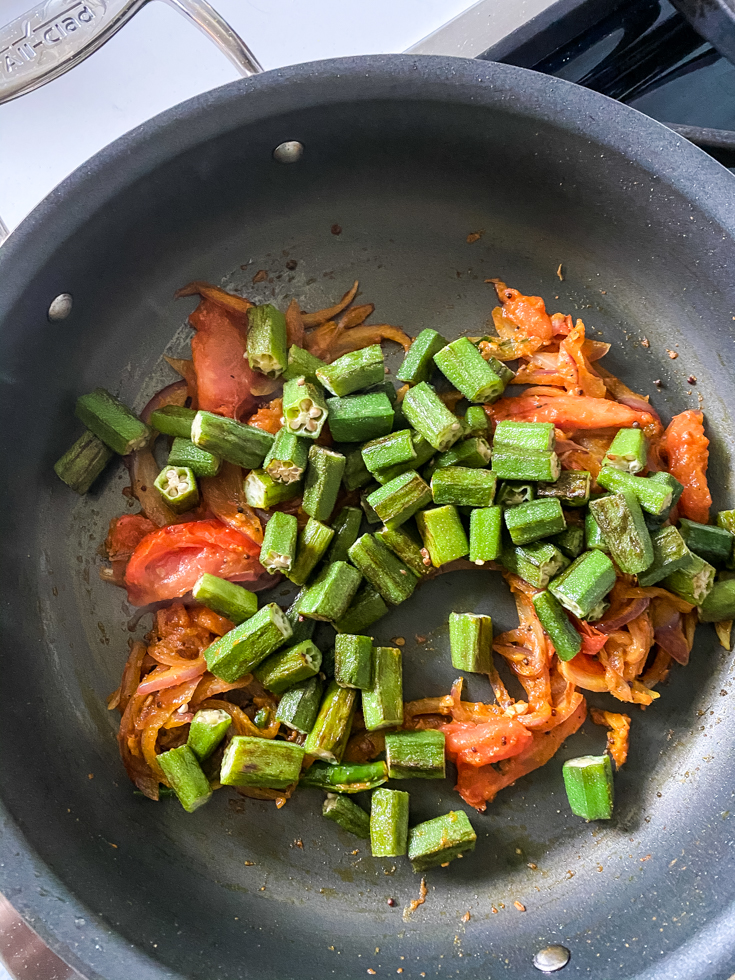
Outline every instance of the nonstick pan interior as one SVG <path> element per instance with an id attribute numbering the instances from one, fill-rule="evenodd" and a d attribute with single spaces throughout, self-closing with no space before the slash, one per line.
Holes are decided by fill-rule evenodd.
<path id="1" fill-rule="evenodd" d="M 110 980 L 363 977 L 368 972 L 406 976 L 533 977 L 532 954 L 549 942 L 563 942 L 573 953 L 565 974 L 604 977 L 726 978 L 733 971 L 732 763 L 731 655 L 717 646 L 711 627 L 699 629 L 690 667 L 675 668 L 657 703 L 644 713 L 634 707 L 630 758 L 616 780 L 616 814 L 611 824 L 587 824 L 569 815 L 561 780 L 562 759 L 604 748 L 604 731 L 587 722 L 550 764 L 502 793 L 484 816 L 468 811 L 480 838 L 474 855 L 428 874 L 426 904 L 403 916 L 420 883 L 405 860 L 380 860 L 320 816 L 322 794 L 303 789 L 283 808 L 221 794 L 196 814 L 134 797 L 116 752 L 116 715 L 104 708 L 126 658 L 130 614 L 123 592 L 99 581 L 100 548 L 109 519 L 126 509 L 124 467 L 113 468 L 96 491 L 79 501 L 54 478 L 52 464 L 79 432 L 72 412 L 76 395 L 102 384 L 139 408 L 172 376 L 161 355 L 185 351 L 191 300 L 173 301 L 174 290 L 195 278 L 239 286 L 254 300 L 316 308 L 341 295 L 356 277 L 379 322 L 401 324 L 411 336 L 430 326 L 449 336 L 484 333 L 494 300 L 490 276 L 546 298 L 550 309 L 573 313 L 614 345 L 604 364 L 634 389 L 650 394 L 663 416 L 702 404 L 712 440 L 711 479 L 717 506 L 732 506 L 734 260 L 733 179 L 718 165 L 662 127 L 631 110 L 563 82 L 500 65 L 393 56 L 300 66 L 225 87 L 179 107 L 114 145 L 73 177 L 32 215 L 0 254 L 0 431 L 2 435 L 2 712 L 0 716 L 0 888 L 59 953 L 89 977 Z M 403 636 L 407 697 L 445 693 L 452 682 L 445 620 L 452 609 L 491 612 L 498 631 L 516 624 L 514 608 L 500 575 L 479 571 L 440 576 L 373 628 L 378 641 Z M 448 782 L 410 786 L 413 822 L 462 805 Z M 73 294 L 73 313 L 61 324 L 47 321 L 47 305 L 61 291 Z M 303 157 L 291 166 L 273 162 L 272 149 L 287 139 L 304 143 Z M 489 685 L 473 677 L 468 686 L 471 699 L 490 699 Z M 251 285 L 261 268 L 268 281 Z"/>

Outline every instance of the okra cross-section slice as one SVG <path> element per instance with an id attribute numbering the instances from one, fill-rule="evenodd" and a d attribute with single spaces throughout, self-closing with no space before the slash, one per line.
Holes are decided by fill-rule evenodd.
<path id="1" fill-rule="evenodd" d="M 271 304 L 251 307 L 248 311 L 249 328 L 247 336 L 247 354 L 250 367 L 271 378 L 278 378 L 286 368 L 288 363 L 287 348 L 287 330 L 285 316 Z"/>
<path id="2" fill-rule="evenodd" d="M 288 354 L 288 365 L 282 376 L 286 380 L 292 380 L 299 377 L 304 377 L 313 384 L 317 382 L 317 370 L 324 366 L 325 362 L 315 356 L 306 350 L 293 344 L 289 349 Z"/>
<path id="3" fill-rule="evenodd" d="M 324 789 L 336 793 L 353 794 L 374 789 L 386 782 L 388 778 L 387 766 L 384 761 L 358 764 L 340 764 L 334 765 L 318 760 L 305 771 L 300 781 L 301 785 Z"/>
<path id="4" fill-rule="evenodd" d="M 357 694 L 356 690 L 351 688 L 340 688 L 334 680 L 328 686 L 314 725 L 307 736 L 304 746 L 305 753 L 332 764 L 340 763 L 350 734 L 355 709 Z"/>
<path id="5" fill-rule="evenodd" d="M 284 385 L 282 397 L 283 403 L 283 418 L 286 429 L 296 435 L 313 440 L 320 436 L 327 418 L 327 404 L 320 386 L 309 381 L 302 376 L 287 381 Z"/>
<path id="6" fill-rule="evenodd" d="M 224 738 L 232 723 L 232 717 L 222 709 L 203 709 L 196 712 L 191 723 L 186 743 L 200 762 L 204 761 L 209 758 Z"/>
<path id="7" fill-rule="evenodd" d="M 54 467 L 55 474 L 71 489 L 81 495 L 86 494 L 94 482 L 101 474 L 114 454 L 93 432 L 86 431 L 57 462 Z"/>
<path id="8" fill-rule="evenodd" d="M 435 465 L 437 469 L 450 466 L 456 466 L 476 468 L 484 468 L 489 464 L 492 454 L 489 444 L 485 438 L 476 436 L 464 439 L 437 457 Z"/>
<path id="9" fill-rule="evenodd" d="M 229 619 L 238 626 L 251 618 L 257 611 L 258 603 L 257 596 L 241 586 L 208 573 L 203 573 L 194 585 L 192 593 L 195 600 L 215 612 Z"/>
<path id="10" fill-rule="evenodd" d="M 349 634 L 340 634 L 335 639 L 335 680 L 340 687 L 348 687 L 360 689 L 367 689 L 371 687 L 372 683 L 373 660 L 372 641 L 368 636 Z"/>
<path id="11" fill-rule="evenodd" d="M 416 458 L 412 429 L 401 429 L 378 439 L 372 440 L 364 445 L 361 450 L 363 459 L 368 470 L 373 474 L 388 467 L 413 460 Z"/>
<path id="12" fill-rule="evenodd" d="M 551 640 L 560 660 L 568 661 L 574 658 L 580 650 L 582 641 L 581 636 L 574 627 L 559 601 L 547 590 L 533 596 L 532 601 L 541 624 Z"/>
<path id="13" fill-rule="evenodd" d="M 406 853 L 408 838 L 409 794 L 403 791 L 380 788 L 373 792 L 371 800 L 370 827 L 371 851 L 373 857 L 396 857 Z"/>
<path id="14" fill-rule="evenodd" d="M 210 671 L 216 676 L 228 683 L 235 681 L 251 670 L 282 645 L 292 634 L 292 629 L 281 609 L 274 603 L 268 603 L 249 619 L 217 640 L 204 651 L 204 656 Z"/>
<path id="15" fill-rule="evenodd" d="M 613 810 L 613 778 L 610 757 L 606 754 L 601 756 L 583 756 L 568 760 L 563 764 L 562 771 L 568 800 L 573 814 L 588 820 L 611 819 Z"/>
<path id="16" fill-rule="evenodd" d="M 276 714 L 277 720 L 288 727 L 303 734 L 307 734 L 314 726 L 322 698 L 323 682 L 320 676 L 316 675 L 292 687 L 285 691 L 279 702 Z"/>
<path id="17" fill-rule="evenodd" d="M 327 555 L 327 562 L 348 561 L 348 550 L 357 539 L 362 519 L 362 511 L 357 507 L 346 506 L 341 509 L 333 524 L 334 536 Z"/>
<path id="18" fill-rule="evenodd" d="M 175 437 L 166 463 L 170 466 L 178 466 L 190 468 L 196 477 L 215 477 L 220 470 L 222 461 L 220 457 L 198 447 L 189 438 Z"/>
<path id="19" fill-rule="evenodd" d="M 608 556 L 600 551 L 586 551 L 563 572 L 549 583 L 549 590 L 563 606 L 579 618 L 584 619 L 592 613 L 615 584 L 616 576 L 614 565 Z"/>
<path id="20" fill-rule="evenodd" d="M 727 530 L 720 527 L 698 523 L 685 518 L 679 518 L 679 531 L 689 549 L 703 559 L 716 567 L 722 567 L 729 559 L 732 553 L 735 537 Z"/>
<path id="21" fill-rule="evenodd" d="M 335 396 L 343 397 L 381 382 L 385 380 L 385 369 L 383 353 L 380 345 L 376 344 L 341 356 L 330 364 L 320 367 L 316 372 L 318 380 Z"/>
<path id="22" fill-rule="evenodd" d="M 254 669 L 254 675 L 267 690 L 279 695 L 298 683 L 316 675 L 319 671 L 322 661 L 322 653 L 311 640 L 307 639 L 276 652 L 268 657 Z"/>
<path id="23" fill-rule="evenodd" d="M 551 579 L 569 565 L 569 561 L 557 547 L 548 540 L 535 542 L 524 546 L 510 546 L 502 550 L 501 560 L 506 569 L 517 575 L 536 588 L 545 588 Z"/>
<path id="24" fill-rule="evenodd" d="M 396 732 L 385 735 L 386 760 L 390 779 L 422 778 L 427 779 L 440 779 L 445 777 L 445 735 L 437 730 L 428 729 L 423 731 Z"/>
<path id="25" fill-rule="evenodd" d="M 530 481 L 500 481 L 496 494 L 496 503 L 504 508 L 517 506 L 535 499 L 536 495 L 536 484 Z"/>
<path id="26" fill-rule="evenodd" d="M 646 570 L 653 562 L 653 548 L 650 535 L 638 500 L 631 491 L 627 490 L 600 498 L 590 503 L 590 510 L 599 526 L 610 550 L 610 554 L 623 572 L 627 574 L 637 574 Z"/>
<path id="27" fill-rule="evenodd" d="M 370 835 L 370 818 L 367 812 L 344 796 L 330 793 L 323 803 L 322 812 L 323 816 L 333 821 L 344 830 L 362 839 L 367 839 Z"/>
<path id="28" fill-rule="evenodd" d="M 179 438 L 190 440 L 191 436 L 191 427 L 197 410 L 180 406 L 167 405 L 150 413 L 150 424 L 152 428 L 163 434 Z"/>
<path id="29" fill-rule="evenodd" d="M 305 749 L 296 743 L 252 736 L 234 736 L 225 751 L 221 766 L 220 781 L 223 785 L 246 786 L 284 790 L 299 779 Z"/>
<path id="30" fill-rule="evenodd" d="M 445 377 L 471 402 L 488 403 L 497 400 L 504 391 L 505 385 L 479 351 L 467 337 L 460 337 L 447 345 L 434 355 L 434 362 Z"/>
<path id="31" fill-rule="evenodd" d="M 678 530 L 671 525 L 651 534 L 651 538 L 653 550 L 653 563 L 643 572 L 638 573 L 638 582 L 641 587 L 652 586 L 688 563 L 690 552 L 684 540 Z"/>
<path id="32" fill-rule="evenodd" d="M 77 399 L 75 413 L 85 426 L 115 452 L 124 456 L 147 445 L 152 434 L 148 426 L 120 401 L 103 388 L 97 388 L 91 393 Z"/>
<path id="33" fill-rule="evenodd" d="M 345 456 L 316 444 L 310 447 L 303 497 L 303 509 L 309 516 L 324 522 L 330 517 L 335 505 L 345 467 Z"/>
<path id="34" fill-rule="evenodd" d="M 372 585 L 366 582 L 359 590 L 345 614 L 333 624 L 338 633 L 358 633 L 368 628 L 389 612 L 388 608 L 382 597 Z"/>
<path id="35" fill-rule="evenodd" d="M 555 445 L 555 428 L 553 423 L 520 422 L 511 420 L 501 420 L 496 427 L 493 439 L 493 448 L 525 453 L 547 452 L 553 450 Z"/>
<path id="36" fill-rule="evenodd" d="M 362 704 L 365 727 L 369 731 L 401 725 L 403 720 L 402 655 L 400 649 L 392 647 L 373 647 L 372 685 L 362 691 Z"/>
<path id="37" fill-rule="evenodd" d="M 655 516 L 668 512 L 671 506 L 673 491 L 667 483 L 653 480 L 649 478 L 632 475 L 609 466 L 603 466 L 597 478 L 597 483 L 602 487 L 614 493 L 630 490 L 635 495 L 642 509 Z"/>
<path id="38" fill-rule="evenodd" d="M 499 479 L 515 481 L 540 481 L 553 483 L 560 477 L 561 467 L 557 454 L 552 451 L 545 451 L 539 452 L 509 449 L 504 447 L 498 448 L 494 443 L 492 459 L 492 469 Z"/>
<path id="39" fill-rule="evenodd" d="M 267 510 L 296 496 L 300 493 L 300 485 L 296 483 L 285 483 L 277 481 L 263 469 L 252 469 L 247 475 L 244 482 L 244 490 L 247 503 L 252 507 Z"/>
<path id="40" fill-rule="evenodd" d="M 647 460 L 647 439 L 642 429 L 627 428 L 618 430 L 603 460 L 603 465 L 631 474 L 636 474 L 645 469 Z"/>
<path id="41" fill-rule="evenodd" d="M 469 542 L 457 510 L 452 504 L 422 511 L 417 516 L 417 525 L 425 548 L 434 568 L 469 555 Z"/>
<path id="42" fill-rule="evenodd" d="M 173 466 L 166 464 L 154 482 L 154 486 L 158 490 L 166 504 L 176 513 L 183 513 L 196 507 L 199 502 L 199 495 L 198 486 L 193 472 L 189 467 Z"/>
<path id="43" fill-rule="evenodd" d="M 325 553 L 334 535 L 333 529 L 313 518 L 309 518 L 308 522 L 299 534 L 297 545 L 296 559 L 288 575 L 291 581 L 298 585 L 305 585 L 314 569 Z"/>
<path id="44" fill-rule="evenodd" d="M 470 561 L 478 565 L 482 565 L 487 561 L 497 560 L 500 556 L 502 548 L 502 536 L 503 512 L 501 506 L 489 506 L 491 507 L 474 508 L 470 515 L 469 554 Z"/>
<path id="45" fill-rule="evenodd" d="M 436 450 L 443 452 L 449 449 L 462 435 L 462 423 L 444 404 L 430 385 L 425 382 L 420 382 L 405 394 L 402 404 L 403 412 L 413 428 Z"/>
<path id="46" fill-rule="evenodd" d="M 591 473 L 587 471 L 578 471 L 568 470 L 562 472 L 557 480 L 553 483 L 539 483 L 536 488 L 536 496 L 541 499 L 556 498 L 566 507 L 581 507 L 589 503 L 591 486 Z"/>
<path id="47" fill-rule="evenodd" d="M 456 506 L 488 507 L 493 503 L 497 477 L 491 470 L 456 466 L 448 466 L 439 469 L 433 474 L 431 482 L 431 491 L 434 503 L 438 505 L 452 504 Z"/>
<path id="48" fill-rule="evenodd" d="M 288 572 L 291 568 L 295 559 L 298 531 L 298 522 L 296 516 L 277 511 L 272 514 L 266 525 L 260 555 L 260 562 L 269 573 Z"/>
<path id="49" fill-rule="evenodd" d="M 451 811 L 447 814 L 419 824 L 410 830 L 408 845 L 408 856 L 414 872 L 422 872 L 432 867 L 443 865 L 458 857 L 474 850 L 477 837 L 468 817 L 464 811 Z"/>
<path id="50" fill-rule="evenodd" d="M 336 442 L 365 442 L 388 434 L 393 426 L 395 412 L 388 396 L 381 392 L 369 394 L 353 395 L 342 398 L 328 398 L 327 405 L 330 431 Z"/>
<path id="51" fill-rule="evenodd" d="M 407 530 L 407 525 L 405 524 L 396 529 L 383 528 L 375 533 L 375 537 L 381 541 L 412 571 L 419 577 L 424 577 L 431 574 L 431 563 L 426 561 L 419 542 L 414 535 Z"/>
<path id="52" fill-rule="evenodd" d="M 504 511 L 504 519 L 512 541 L 517 545 L 523 545 L 561 532 L 566 528 L 566 523 L 560 502 L 556 499 L 549 499 L 541 500 L 537 499 Z"/>
<path id="53" fill-rule="evenodd" d="M 208 801 L 212 794 L 212 790 L 208 780 L 201 768 L 195 754 L 187 744 L 157 755 L 157 760 L 169 784 L 174 791 L 184 809 L 188 812 L 193 812 Z"/>
<path id="54" fill-rule="evenodd" d="M 395 529 L 405 522 L 419 510 L 431 503 L 432 497 L 431 489 L 415 471 L 409 470 L 388 483 L 379 487 L 368 496 L 367 500 L 379 518 L 389 529 Z"/>
<path id="55" fill-rule="evenodd" d="M 397 605 L 409 598 L 415 589 L 418 580 L 416 575 L 381 541 L 369 533 L 359 538 L 349 550 L 349 558 L 366 579 L 380 594 L 387 602 Z"/>
<path id="56" fill-rule="evenodd" d="M 735 580 L 729 579 L 715 583 L 699 607 L 699 621 L 704 622 L 716 622 L 735 619 Z"/>
<path id="57" fill-rule="evenodd" d="M 191 429 L 191 440 L 195 445 L 232 463 L 252 470 L 260 466 L 273 443 L 275 436 L 257 427 L 246 425 L 235 420 L 204 411 L 198 411 L 194 419 Z"/>
<path id="58" fill-rule="evenodd" d="M 298 482 L 303 476 L 306 469 L 308 457 L 309 441 L 297 435 L 285 425 L 276 434 L 274 442 L 264 460 L 263 469 L 274 480 L 279 483 L 290 484 Z"/>
<path id="59" fill-rule="evenodd" d="M 449 629 L 452 666 L 456 669 L 471 672 L 490 673 L 493 669 L 493 655 L 492 651 L 493 633 L 492 618 L 488 615 L 452 612 L 449 617 Z"/>
<path id="60" fill-rule="evenodd" d="M 663 580 L 663 585 L 680 597 L 694 605 L 701 606 L 714 585 L 715 568 L 699 556 L 689 552 L 687 561 Z"/>
<path id="61" fill-rule="evenodd" d="M 428 328 L 421 331 L 412 344 L 405 356 L 403 362 L 396 375 L 398 380 L 412 385 L 428 381 L 434 368 L 434 356 L 440 350 L 447 345 L 446 339 L 436 331 Z"/>
<path id="62" fill-rule="evenodd" d="M 306 617 L 322 621 L 338 621 L 346 612 L 356 593 L 362 578 L 360 571 L 343 561 L 328 563 L 314 582 L 306 587 L 301 596 L 299 608 L 300 613 Z"/>

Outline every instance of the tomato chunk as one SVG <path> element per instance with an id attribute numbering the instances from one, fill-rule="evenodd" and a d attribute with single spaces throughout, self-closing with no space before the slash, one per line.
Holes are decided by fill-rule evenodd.
<path id="1" fill-rule="evenodd" d="M 259 379 L 250 368 L 246 355 L 247 320 L 245 314 L 237 313 L 209 300 L 202 300 L 189 317 L 189 322 L 197 332 L 191 342 L 194 367 L 196 373 L 198 405 L 200 409 L 235 418 L 239 418 L 254 407 L 256 399 L 252 393 L 253 385 Z"/>
<path id="2" fill-rule="evenodd" d="M 502 716 L 483 723 L 454 722 L 441 726 L 446 738 L 446 750 L 449 758 L 457 764 L 478 767 L 517 755 L 532 741 L 533 736 L 520 722 L 513 718 Z"/>
<path id="3" fill-rule="evenodd" d="M 678 508 L 680 515 L 700 523 L 707 523 L 712 500 L 706 476 L 709 456 L 709 441 L 704 433 L 703 412 L 688 410 L 674 417 L 665 432 L 662 441 L 662 449 L 668 458 L 668 470 L 685 487 L 678 504 Z"/>

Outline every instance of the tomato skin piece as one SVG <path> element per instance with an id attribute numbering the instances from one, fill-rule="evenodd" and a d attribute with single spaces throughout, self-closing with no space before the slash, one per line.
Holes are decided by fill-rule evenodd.
<path id="1" fill-rule="evenodd" d="M 119 587 L 123 585 L 125 572 L 128 562 L 141 540 L 147 535 L 157 529 L 157 525 L 140 513 L 135 514 L 125 514 L 111 520 L 105 544 L 105 549 L 112 566 L 109 580 Z"/>
<path id="2" fill-rule="evenodd" d="M 709 512 L 712 502 L 706 474 L 709 456 L 709 441 L 704 432 L 703 413 L 695 410 L 688 410 L 674 417 L 664 433 L 661 447 L 668 458 L 668 470 L 685 487 L 678 504 L 679 515 L 705 525 L 709 520 Z"/>
<path id="3" fill-rule="evenodd" d="M 527 394 L 516 397 L 504 397 L 493 404 L 485 406 L 487 416 L 496 422 L 506 419 L 533 422 L 551 422 L 561 429 L 568 430 L 631 427 L 635 422 L 644 428 L 649 427 L 658 428 L 658 423 L 652 413 L 635 410 L 612 400 L 588 396 Z"/>
<path id="4" fill-rule="evenodd" d="M 459 765 L 478 767 L 509 758 L 522 752 L 533 739 L 533 735 L 522 723 L 511 717 L 501 716 L 485 723 L 453 722 L 442 726 L 440 730 L 444 732 L 446 739 L 446 750 L 450 759 Z"/>
<path id="5" fill-rule="evenodd" d="M 252 393 L 253 385 L 258 379 L 250 368 L 246 355 L 247 322 L 245 314 L 233 312 L 210 300 L 202 300 L 199 305 L 189 316 L 189 321 L 196 333 L 191 342 L 193 363 L 196 371 L 198 407 L 203 410 L 238 419 L 254 407 L 256 399 Z"/>
<path id="6" fill-rule="evenodd" d="M 203 520 L 167 526 L 152 532 L 142 539 L 130 559 L 125 574 L 125 584 L 131 604 L 139 606 L 162 600 L 180 597 L 190 591 L 200 575 L 206 572 L 226 578 L 242 581 L 255 580 L 263 571 L 257 557 L 260 549 L 248 537 L 216 520 Z"/>
<path id="7" fill-rule="evenodd" d="M 541 297 L 524 295 L 515 289 L 506 287 L 502 290 L 498 289 L 498 294 L 503 306 L 503 315 L 525 331 L 528 336 L 535 336 L 547 341 L 551 340 L 553 332 L 552 321 L 546 310 L 544 301 Z"/>

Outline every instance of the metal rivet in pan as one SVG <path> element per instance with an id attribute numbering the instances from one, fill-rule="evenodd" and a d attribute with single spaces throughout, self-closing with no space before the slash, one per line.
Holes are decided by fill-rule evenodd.
<path id="1" fill-rule="evenodd" d="M 276 161 L 283 164 L 289 164 L 297 162 L 302 156 L 304 148 L 303 144 L 297 141 L 287 141 L 278 145 L 273 152 L 273 156 Z"/>
<path id="2" fill-rule="evenodd" d="M 73 301 L 72 296 L 68 293 L 61 293 L 51 303 L 48 309 L 48 319 L 53 322 L 63 320 L 67 318 L 72 310 Z"/>
<path id="3" fill-rule="evenodd" d="M 565 947 L 561 945 L 552 945 L 538 951 L 533 958 L 533 965 L 540 971 L 546 973 L 550 973 L 558 971 L 567 965 L 571 956 L 570 951 Z"/>

